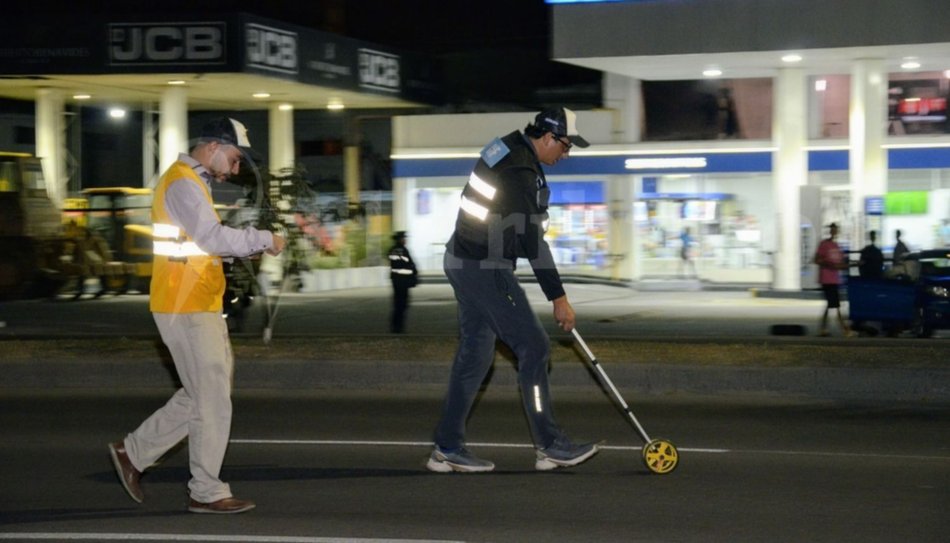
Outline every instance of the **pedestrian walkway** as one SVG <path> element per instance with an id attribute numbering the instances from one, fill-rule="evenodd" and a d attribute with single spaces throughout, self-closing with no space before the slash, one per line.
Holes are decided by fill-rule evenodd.
<path id="1" fill-rule="evenodd" d="M 813 328 L 821 311 L 820 300 L 755 296 L 747 290 L 681 291 L 640 291 L 624 286 L 595 283 L 569 283 L 565 288 L 577 313 L 578 325 L 585 334 L 634 338 L 756 338 L 769 334 L 769 325 L 779 323 L 797 324 Z M 280 303 L 279 318 L 274 324 L 274 334 L 314 336 L 360 334 L 387 334 L 392 292 L 387 286 L 311 293 L 288 293 L 265 300 L 259 297 L 244 316 L 246 334 L 261 333 L 267 309 L 275 303 Z M 7 323 L 0 331 L 0 337 L 40 337 L 141 336 L 155 334 L 145 295 L 126 295 L 74 302 L 35 300 L 0 303 L 0 320 Z M 450 286 L 446 283 L 425 282 L 412 290 L 406 329 L 409 335 L 455 336 L 456 332 L 456 303 Z M 551 317 L 551 308 L 536 284 L 526 282 L 524 286 L 532 305 L 553 338 L 559 333 Z"/>

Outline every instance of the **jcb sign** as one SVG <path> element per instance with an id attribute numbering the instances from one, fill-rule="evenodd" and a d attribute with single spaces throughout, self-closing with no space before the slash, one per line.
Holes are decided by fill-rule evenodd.
<path id="1" fill-rule="evenodd" d="M 247 24 L 246 29 L 246 39 L 247 61 L 248 66 L 285 73 L 297 74 L 298 70 L 297 37 L 296 33 L 256 24 Z"/>
<path id="2" fill-rule="evenodd" d="M 222 22 L 203 22 L 201 23 L 165 23 L 159 24 L 137 23 L 117 23 L 109 25 L 109 56 L 111 65 L 169 65 L 224 64 L 226 60 L 226 24 Z"/>
<path id="3" fill-rule="evenodd" d="M 369 49 L 359 49 L 358 53 L 359 71 L 359 83 L 361 87 L 397 93 L 400 89 L 400 60 L 398 56 Z"/>

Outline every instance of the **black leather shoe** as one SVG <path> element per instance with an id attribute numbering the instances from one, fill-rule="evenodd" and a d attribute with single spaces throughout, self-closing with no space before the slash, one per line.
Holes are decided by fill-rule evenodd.
<path id="1" fill-rule="evenodd" d="M 229 497 L 214 502 L 206 503 L 199 502 L 193 499 L 189 500 L 188 511 L 193 513 L 228 514 L 234 514 L 248 511 L 256 507 L 255 503 L 251 501 L 238 499 L 233 497 Z"/>

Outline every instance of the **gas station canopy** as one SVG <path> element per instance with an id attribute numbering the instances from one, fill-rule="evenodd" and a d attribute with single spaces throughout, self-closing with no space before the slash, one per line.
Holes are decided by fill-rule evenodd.
<path id="1" fill-rule="evenodd" d="M 39 89 L 60 90 L 65 101 L 105 106 L 120 105 L 132 108 L 145 103 L 156 103 L 171 86 L 185 87 L 190 110 L 231 110 L 266 109 L 270 103 L 287 103 L 298 109 L 324 109 L 331 105 L 355 109 L 415 107 L 441 102 L 440 74 L 429 59 L 374 44 L 250 15 L 237 13 L 219 17 L 179 15 L 165 20 L 136 20 L 127 16 L 114 20 L 98 20 L 85 17 L 67 21 L 38 19 L 25 24 L 3 23 L 4 45 L 0 46 L 0 97 L 33 101 Z"/>

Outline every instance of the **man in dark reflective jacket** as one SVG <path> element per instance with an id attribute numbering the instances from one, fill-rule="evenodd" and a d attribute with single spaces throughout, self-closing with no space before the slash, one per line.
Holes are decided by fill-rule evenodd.
<path id="1" fill-rule="evenodd" d="M 475 397 L 493 361 L 496 337 L 506 344 L 518 359 L 519 384 L 536 451 L 536 469 L 546 470 L 577 465 L 598 452 L 598 443 L 572 443 L 558 425 L 551 410 L 547 373 L 550 354 L 550 341 L 514 273 L 517 258 L 527 258 L 546 298 L 553 303 L 554 319 L 565 332 L 574 329 L 575 313 L 569 302 L 544 235 L 550 191 L 540 164 L 552 165 L 568 155 L 572 146 L 586 147 L 590 144 L 577 132 L 575 113 L 563 107 L 540 112 L 523 132 L 516 131 L 490 142 L 484 149 L 462 193 L 455 231 L 446 246 L 444 268 L 459 304 L 460 343 L 453 364 L 441 418 L 434 435 L 435 447 L 426 466 L 436 472 L 481 472 L 494 470 L 494 463 L 474 456 L 465 446 L 465 425 Z"/>
<path id="2" fill-rule="evenodd" d="M 392 237 L 394 244 L 388 254 L 391 270 L 390 276 L 393 289 L 393 308 L 390 321 L 390 332 L 395 333 L 405 333 L 405 315 L 409 305 L 409 289 L 415 287 L 418 283 L 418 273 L 415 265 L 406 246 L 406 231 L 398 231 Z"/>

